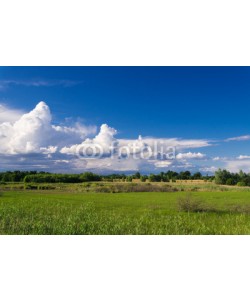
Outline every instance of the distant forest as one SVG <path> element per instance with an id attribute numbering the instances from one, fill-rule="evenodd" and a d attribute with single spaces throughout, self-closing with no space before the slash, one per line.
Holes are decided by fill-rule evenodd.
<path id="1" fill-rule="evenodd" d="M 179 172 L 172 171 L 162 172 L 159 174 L 142 175 L 138 172 L 132 175 L 119 174 L 101 175 L 95 174 L 91 172 L 87 172 L 80 174 L 57 174 L 45 172 L 29 171 L 9 171 L 0 173 L 0 183 L 2 184 L 10 182 L 37 183 L 77 183 L 101 181 L 116 181 L 131 182 L 136 179 L 142 182 L 174 182 L 177 180 L 203 180 L 213 182 L 217 183 L 215 184 L 227 185 L 250 186 L 250 174 L 247 174 L 242 171 L 238 173 L 232 173 L 226 170 L 220 170 L 216 171 L 214 176 L 202 175 L 199 171 L 193 174 L 189 171 L 185 171 Z"/>

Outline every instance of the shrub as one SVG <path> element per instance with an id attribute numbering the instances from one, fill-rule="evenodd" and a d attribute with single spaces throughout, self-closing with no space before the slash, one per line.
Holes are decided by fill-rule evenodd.
<path id="1" fill-rule="evenodd" d="M 235 205 L 231 207 L 230 212 L 233 213 L 249 214 L 250 214 L 250 205 Z"/>
<path id="2" fill-rule="evenodd" d="M 199 199 L 193 199 L 191 193 L 187 193 L 185 197 L 180 197 L 177 201 L 178 210 L 182 212 L 214 212 L 216 211 L 215 208 L 211 207 L 204 203 Z"/>
<path id="3" fill-rule="evenodd" d="M 140 177 L 141 181 L 142 182 L 146 182 L 146 181 L 148 178 L 148 176 L 142 176 Z"/>
<path id="4" fill-rule="evenodd" d="M 52 190 L 56 189 L 56 187 L 51 185 L 41 185 L 36 188 L 39 190 Z"/>
<path id="5" fill-rule="evenodd" d="M 29 184 L 25 186 L 25 189 L 32 190 L 37 190 L 38 188 L 38 186 L 36 185 L 31 185 Z"/>
<path id="6" fill-rule="evenodd" d="M 127 176 L 126 181 L 128 182 L 132 182 L 133 178 L 132 176 Z"/>
<path id="7" fill-rule="evenodd" d="M 241 181 L 242 182 L 238 182 L 237 185 L 238 186 L 242 187 L 246 186 L 246 183 Z"/>

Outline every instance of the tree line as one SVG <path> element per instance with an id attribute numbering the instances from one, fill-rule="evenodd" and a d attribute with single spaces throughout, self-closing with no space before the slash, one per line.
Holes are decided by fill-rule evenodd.
<path id="1" fill-rule="evenodd" d="M 179 173 L 172 171 L 162 172 L 158 174 L 143 175 L 138 172 L 132 175 L 120 174 L 101 175 L 95 174 L 91 172 L 87 172 L 79 174 L 56 174 L 47 172 L 27 171 L 9 171 L 5 172 L 0 172 L 0 182 L 4 183 L 9 182 L 39 183 L 79 183 L 95 181 L 118 181 L 131 182 L 135 179 L 139 180 L 143 182 L 149 181 L 152 182 L 166 182 L 178 180 L 203 179 L 211 179 L 211 176 L 204 176 L 199 172 L 192 174 L 188 171 L 184 171 Z"/>
<path id="2" fill-rule="evenodd" d="M 225 185 L 229 185 L 246 186 L 250 186 L 250 173 L 245 173 L 241 170 L 237 173 L 232 173 L 227 170 L 217 169 L 219 170 L 215 172 L 215 178 L 214 180 L 216 184 Z"/>
<path id="3" fill-rule="evenodd" d="M 189 171 L 185 171 L 179 172 L 172 171 L 162 172 L 158 174 L 154 174 L 144 175 L 138 172 L 132 175 L 120 174 L 101 175 L 95 174 L 91 172 L 87 172 L 79 174 L 58 174 L 46 172 L 28 171 L 9 171 L 0 173 L 0 183 L 13 182 L 36 183 L 78 183 L 98 181 L 109 181 L 111 182 L 116 181 L 131 182 L 136 179 L 142 182 L 167 182 L 171 181 L 174 182 L 177 180 L 200 180 L 213 181 L 217 184 L 223 185 L 227 185 L 250 186 L 250 173 L 248 174 L 241 171 L 238 173 L 232 173 L 226 170 L 219 169 L 215 172 L 215 176 L 202 175 L 199 171 L 193 174 Z"/>
<path id="4" fill-rule="evenodd" d="M 9 182 L 40 183 L 77 183 L 93 181 L 98 181 L 102 180 L 102 177 L 98 175 L 91 172 L 87 172 L 80 174 L 57 174 L 45 172 L 29 171 L 6 171 L 8 172 L 4 172 L 0 173 L 0 182 Z"/>

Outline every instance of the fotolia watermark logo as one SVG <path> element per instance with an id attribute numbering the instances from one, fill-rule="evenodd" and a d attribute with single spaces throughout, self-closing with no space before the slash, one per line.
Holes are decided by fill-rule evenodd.
<path id="1" fill-rule="evenodd" d="M 168 146 L 165 144 L 158 142 L 154 142 L 153 146 L 145 145 L 138 145 L 138 142 L 130 143 L 126 145 L 120 146 L 115 142 L 107 146 L 102 145 L 97 143 L 85 143 L 77 146 L 76 153 L 77 156 L 82 159 L 95 159 L 108 157 L 112 159 L 116 158 L 123 159 L 127 159 L 131 158 L 135 160 L 143 160 L 141 159 L 148 160 L 154 159 L 163 160 L 174 160 L 176 157 L 176 150 L 174 146 Z"/>

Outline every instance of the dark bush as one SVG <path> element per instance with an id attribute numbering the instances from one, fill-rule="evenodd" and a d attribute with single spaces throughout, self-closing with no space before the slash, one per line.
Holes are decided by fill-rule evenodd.
<path id="1" fill-rule="evenodd" d="M 38 188 L 36 189 L 41 190 L 54 190 L 57 188 L 55 186 L 49 185 L 41 185 L 43 186 L 38 186 Z"/>
<path id="2" fill-rule="evenodd" d="M 38 186 L 36 185 L 29 185 L 31 184 L 27 185 L 26 184 L 25 189 L 30 190 L 37 190 L 38 188 Z"/>
<path id="3" fill-rule="evenodd" d="M 209 206 L 201 200 L 199 199 L 194 199 L 191 194 L 192 193 L 188 193 L 185 197 L 180 197 L 177 201 L 178 210 L 181 212 L 214 212 L 218 211 L 214 208 L 210 206 Z"/>

